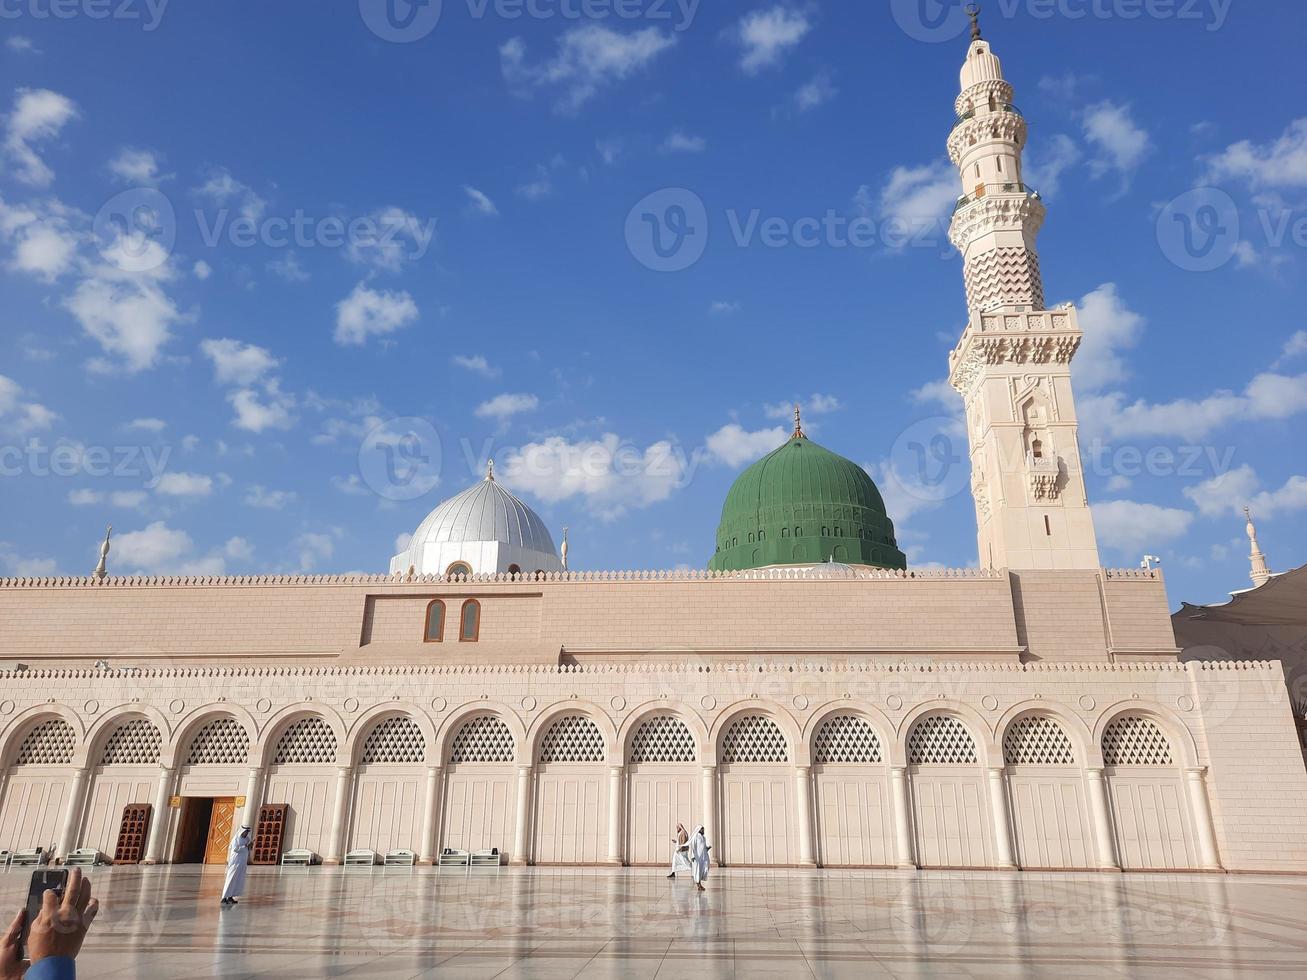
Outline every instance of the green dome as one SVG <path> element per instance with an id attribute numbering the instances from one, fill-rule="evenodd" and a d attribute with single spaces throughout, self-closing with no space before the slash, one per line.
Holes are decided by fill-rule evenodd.
<path id="1" fill-rule="evenodd" d="M 708 567 L 713 570 L 742 570 L 777 565 L 812 564 L 829 561 L 894 569 L 906 569 L 906 557 L 897 547 L 894 530 L 877 487 L 863 468 L 798 434 L 781 447 L 752 465 L 736 480 L 726 498 L 717 537 L 717 550 Z"/>

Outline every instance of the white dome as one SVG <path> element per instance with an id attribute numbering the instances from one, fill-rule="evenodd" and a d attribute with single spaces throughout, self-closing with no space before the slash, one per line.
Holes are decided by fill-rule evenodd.
<path id="1" fill-rule="evenodd" d="M 494 480 L 491 475 L 482 482 L 441 503 L 419 525 L 406 551 L 392 559 L 391 572 L 406 572 L 411 566 L 419 574 L 444 574 L 456 563 L 464 563 L 475 573 L 506 572 L 515 564 L 521 572 L 562 570 L 562 564 L 550 533 L 540 516 Z"/>

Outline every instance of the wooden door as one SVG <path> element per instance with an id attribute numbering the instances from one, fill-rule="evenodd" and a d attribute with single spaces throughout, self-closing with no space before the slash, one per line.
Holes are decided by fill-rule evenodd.
<path id="1" fill-rule="evenodd" d="M 136 864 L 143 860 L 148 837 L 152 807 L 150 804 L 128 804 L 124 808 L 113 860 L 115 864 Z"/>
<path id="2" fill-rule="evenodd" d="M 233 836 L 236 807 L 234 798 L 214 798 L 207 840 L 204 864 L 209 865 L 225 865 Z"/>

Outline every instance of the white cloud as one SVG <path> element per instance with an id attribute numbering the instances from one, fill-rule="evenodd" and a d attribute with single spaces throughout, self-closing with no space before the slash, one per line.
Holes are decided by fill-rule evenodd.
<path id="1" fill-rule="evenodd" d="M 172 472 L 161 475 L 155 485 L 156 492 L 165 496 L 182 497 L 205 497 L 212 494 L 214 480 L 206 475 L 181 472 Z"/>
<path id="2" fill-rule="evenodd" d="M 500 49 L 501 69 L 508 84 L 521 92 L 536 88 L 558 90 L 556 110 L 572 114 L 598 94 L 603 87 L 623 80 L 648 66 L 663 52 L 678 43 L 676 37 L 652 27 L 624 35 L 596 22 L 570 28 L 558 38 L 557 51 L 552 58 L 533 64 L 526 62 L 526 43 L 519 37 L 505 42 Z"/>
<path id="3" fill-rule="evenodd" d="M 132 277 L 107 267 L 102 267 L 82 282 L 64 303 L 88 335 L 97 342 L 112 359 L 97 359 L 90 365 L 101 373 L 112 373 L 119 369 L 131 374 L 154 367 L 158 363 L 163 348 L 172 338 L 171 326 L 186 319 L 169 296 L 154 282 L 143 276 Z"/>
<path id="4" fill-rule="evenodd" d="M 1307 354 L 1307 331 L 1297 331 L 1284 345 L 1281 356 L 1272 367 L 1278 368 L 1286 362 Z"/>
<path id="5" fill-rule="evenodd" d="M 24 389 L 16 382 L 6 376 L 0 375 L 0 429 L 12 431 L 22 434 L 48 429 L 60 416 L 42 404 L 28 400 L 24 395 Z"/>
<path id="6" fill-rule="evenodd" d="M 787 53 L 799 43 L 811 30 L 812 24 L 804 13 L 779 4 L 768 9 L 755 11 L 744 16 L 732 33 L 741 50 L 740 68 L 748 74 L 755 74 L 764 69 L 778 65 Z"/>
<path id="7" fill-rule="evenodd" d="M 946 219 L 956 205 L 960 192 L 960 184 L 957 172 L 945 158 L 934 163 L 913 168 L 896 166 L 879 195 L 878 208 L 882 218 L 903 230 L 914 232 L 939 224 Z M 855 203 L 864 211 L 872 207 L 873 196 L 870 188 L 863 186 L 855 197 Z"/>
<path id="8" fill-rule="evenodd" d="M 479 405 L 475 411 L 476 416 L 482 418 L 491 418 L 504 421 L 517 414 L 534 411 L 538 408 L 539 400 L 537 396 L 530 394 L 516 394 L 504 393 Z"/>
<path id="9" fill-rule="evenodd" d="M 959 415 L 963 413 L 963 405 L 962 400 L 958 393 L 952 386 L 947 378 L 941 378 L 926 383 L 911 392 L 911 399 L 918 404 L 936 405 L 952 414 Z"/>
<path id="10" fill-rule="evenodd" d="M 839 91 L 834 85 L 829 74 L 823 72 L 818 74 L 811 80 L 800 87 L 794 94 L 792 100 L 794 108 L 801 113 L 813 110 L 831 101 L 838 95 Z"/>
<path id="11" fill-rule="evenodd" d="M 1081 299 L 1078 305 L 1079 316 L 1084 338 L 1073 362 L 1073 372 L 1077 386 L 1083 391 L 1097 391 L 1110 384 L 1123 382 L 1130 375 L 1121 353 L 1137 344 L 1146 322 L 1143 316 L 1128 308 L 1120 296 L 1114 283 L 1105 283 Z"/>
<path id="12" fill-rule="evenodd" d="M 489 379 L 498 378 L 502 373 L 499 368 L 491 365 L 483 355 L 466 356 L 462 355 L 456 355 L 450 359 L 454 365 L 470 372 Z"/>
<path id="13" fill-rule="evenodd" d="M 1250 507 L 1256 516 L 1271 518 L 1283 513 L 1307 509 L 1307 477 L 1298 475 L 1290 477 L 1279 489 L 1263 491 L 1261 480 L 1250 465 L 1245 465 L 1192 487 L 1185 488 L 1184 493 L 1205 516 L 1214 517 L 1227 513 L 1241 515 L 1245 507 Z"/>
<path id="14" fill-rule="evenodd" d="M 11 576 L 20 577 L 47 577 L 52 576 L 56 573 L 57 562 L 53 559 L 30 557 L 25 557 L 16 552 L 10 544 L 0 541 L 0 567 Z"/>
<path id="15" fill-rule="evenodd" d="M 73 222 L 82 223 L 84 216 L 54 199 L 38 205 L 9 206 L 0 198 L 0 239 L 12 245 L 13 255 L 8 265 L 12 270 L 33 276 L 45 282 L 52 282 L 72 267 L 82 236 L 73 228 Z"/>
<path id="16" fill-rule="evenodd" d="M 562 437 L 552 437 L 511 452 L 500 462 L 505 482 L 512 487 L 529 492 L 549 504 L 577 497 L 583 499 L 592 513 L 604 520 L 614 520 L 631 508 L 645 507 L 667 499 L 681 483 L 685 468 L 670 442 L 661 441 L 641 449 L 610 433 L 598 439 L 573 443 Z"/>
<path id="17" fill-rule="evenodd" d="M 472 186 L 464 185 L 463 189 L 470 202 L 470 209 L 475 213 L 487 216 L 496 216 L 500 213 L 494 202 L 483 192 Z"/>
<path id="18" fill-rule="evenodd" d="M 123 508 L 135 508 L 141 506 L 149 496 L 145 491 L 135 490 L 137 491 L 116 491 L 109 494 L 109 500 L 113 506 Z"/>
<path id="19" fill-rule="evenodd" d="M 22 89 L 17 90 L 14 106 L 6 121 L 5 150 L 14 165 L 12 174 L 17 180 L 35 187 L 47 187 L 54 181 L 54 172 L 36 153 L 34 146 L 57 137 L 64 126 L 78 115 L 77 106 L 71 99 L 47 89 Z"/>
<path id="20" fill-rule="evenodd" d="M 1114 172 L 1122 178 L 1123 190 L 1128 186 L 1134 174 L 1145 159 L 1151 154 L 1153 147 L 1149 134 L 1135 123 L 1129 106 L 1104 101 L 1086 108 L 1083 119 L 1085 137 L 1098 153 L 1088 161 L 1091 174 L 1097 179 Z"/>
<path id="21" fill-rule="evenodd" d="M 396 538 L 394 544 L 393 553 L 398 554 L 402 553 L 408 549 L 412 541 L 413 535 L 408 532 L 401 532 Z"/>
<path id="22" fill-rule="evenodd" d="M 734 468 L 754 461 L 784 445 L 792 433 L 783 426 L 754 431 L 747 430 L 737 423 L 729 423 L 707 437 L 706 446 L 712 459 Z"/>
<path id="23" fill-rule="evenodd" d="M 715 301 L 710 304 L 709 310 L 710 314 L 716 316 L 729 315 L 739 312 L 741 308 L 740 302 L 736 301 Z"/>
<path id="24" fill-rule="evenodd" d="M 280 362 L 265 348 L 228 338 L 220 339 L 207 339 L 201 342 L 201 351 L 213 363 L 216 382 L 224 385 L 247 386 L 253 384 L 278 367 Z"/>
<path id="25" fill-rule="evenodd" d="M 917 514 L 937 509 L 946 501 L 940 497 L 939 488 L 927 487 L 918 479 L 905 474 L 889 459 L 877 464 L 869 465 L 864 467 L 877 485 L 886 506 L 886 512 L 899 531 Z"/>
<path id="26" fill-rule="evenodd" d="M 346 253 L 353 262 L 380 271 L 393 273 L 400 271 L 406 263 L 418 261 L 427 253 L 436 231 L 436 219 L 423 221 L 415 215 L 395 206 L 390 206 L 372 213 L 361 231 L 350 237 Z"/>
<path id="27" fill-rule="evenodd" d="M 1082 156 L 1080 149 L 1070 137 L 1064 134 L 1058 134 L 1028 151 L 1028 158 L 1024 166 L 1024 181 L 1046 200 L 1056 197 L 1060 190 L 1062 174 L 1078 163 Z"/>
<path id="28" fill-rule="evenodd" d="M 616 163 L 623 153 L 623 142 L 619 137 L 610 138 L 597 140 L 595 146 L 604 164 L 610 166 Z"/>
<path id="29" fill-rule="evenodd" d="M 133 430 L 151 432 L 157 433 L 163 431 L 166 427 L 166 421 L 155 418 L 138 418 L 131 421 L 126 425 L 128 429 Z"/>
<path id="30" fill-rule="evenodd" d="M 418 307 L 408 292 L 372 290 L 361 281 L 349 296 L 336 305 L 337 315 L 334 337 L 336 343 L 344 346 L 365 344 L 370 336 L 384 336 L 413 323 L 419 316 Z"/>
<path id="31" fill-rule="evenodd" d="M 321 563 L 333 557 L 335 544 L 333 539 L 329 534 L 314 532 L 307 532 L 298 536 L 293 543 L 298 555 L 298 562 L 300 571 L 307 572 L 317 569 Z"/>
<path id="32" fill-rule="evenodd" d="M 1307 116 L 1293 121 L 1279 137 L 1267 144 L 1259 145 L 1246 140 L 1233 144 L 1221 153 L 1208 160 L 1208 180 L 1215 181 L 1228 178 L 1242 179 L 1257 189 L 1286 188 L 1299 188 L 1307 186 Z"/>
<path id="33" fill-rule="evenodd" d="M 262 509 L 281 510 L 298 501 L 298 495 L 292 491 L 271 490 L 261 485 L 252 485 L 247 490 L 242 501 L 248 506 Z"/>
<path id="34" fill-rule="evenodd" d="M 707 141 L 705 137 L 689 135 L 678 129 L 671 132 L 659 147 L 659 152 L 665 154 L 683 153 L 696 154 L 705 152 L 707 148 Z"/>
<path id="35" fill-rule="evenodd" d="M 801 399 L 797 401 L 804 417 L 826 414 L 840 410 L 842 406 L 837 396 L 815 393 L 805 399 Z M 767 417 L 781 419 L 792 419 L 796 402 L 778 402 L 764 406 L 764 411 Z"/>
<path id="36" fill-rule="evenodd" d="M 203 260 L 197 260 L 194 264 L 192 272 L 196 278 L 202 281 L 207 280 L 210 276 L 212 272 L 211 266 Z"/>
<path id="37" fill-rule="evenodd" d="M 40 49 L 36 48 L 33 41 L 28 37 L 20 35 L 13 35 L 6 39 L 5 44 L 8 49 L 17 53 L 25 53 L 38 54 L 43 53 Z"/>
<path id="38" fill-rule="evenodd" d="M 125 571 L 153 574 L 221 574 L 225 569 L 225 561 L 220 552 L 204 558 L 195 558 L 195 543 L 186 531 L 170 528 L 164 521 L 157 521 L 140 530 L 120 534 L 113 539 L 112 561 Z"/>
<path id="39" fill-rule="evenodd" d="M 267 203 L 260 195 L 247 185 L 236 179 L 227 169 L 219 167 L 208 171 L 203 184 L 195 189 L 195 193 L 220 207 L 235 207 L 239 210 L 241 217 L 257 222 L 264 216 Z"/>
<path id="40" fill-rule="evenodd" d="M 1092 512 L 1098 539 L 1103 546 L 1121 552 L 1141 555 L 1153 551 L 1182 537 L 1187 533 L 1194 519 L 1194 514 L 1185 510 L 1126 500 L 1117 500 L 1092 505 Z"/>
<path id="41" fill-rule="evenodd" d="M 287 282 L 296 283 L 308 281 L 312 276 L 302 267 L 297 254 L 294 250 L 287 249 L 281 256 L 268 262 L 266 266 L 267 270 Z"/>
<path id="42" fill-rule="evenodd" d="M 113 175 L 126 183 L 136 186 L 153 186 L 165 178 L 160 172 L 160 162 L 152 151 L 125 147 L 109 164 L 109 170 Z"/>
<path id="43" fill-rule="evenodd" d="M 103 493 L 88 489 L 76 489 L 69 492 L 67 499 L 70 505 L 75 506 L 90 506 L 98 504 L 102 502 L 104 498 Z"/>
<path id="44" fill-rule="evenodd" d="M 228 398 L 235 411 L 235 417 L 232 424 L 237 428 L 256 433 L 272 429 L 286 430 L 292 428 L 296 420 L 294 415 L 295 399 L 280 390 L 279 385 L 275 379 L 266 383 L 261 391 L 251 388 L 242 388 L 230 393 Z"/>

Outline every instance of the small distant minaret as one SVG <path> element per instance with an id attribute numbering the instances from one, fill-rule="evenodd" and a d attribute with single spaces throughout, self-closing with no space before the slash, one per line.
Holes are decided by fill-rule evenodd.
<path id="1" fill-rule="evenodd" d="M 565 572 L 568 568 L 569 542 L 568 537 L 569 529 L 565 526 L 563 529 L 563 535 L 560 553 L 562 567 Z"/>
<path id="2" fill-rule="evenodd" d="M 1251 564 L 1251 572 L 1250 577 L 1255 587 L 1260 587 L 1266 584 L 1272 576 L 1266 557 L 1259 545 L 1256 528 L 1252 518 L 1250 508 L 1245 507 L 1244 511 L 1247 518 L 1246 532 L 1250 540 L 1251 546 L 1250 560 Z"/>
<path id="3" fill-rule="evenodd" d="M 105 538 L 100 548 L 99 560 L 92 576 L 97 580 L 102 580 L 106 578 L 107 574 L 107 558 L 111 549 L 110 540 L 112 532 L 112 526 L 108 526 Z"/>
<path id="4" fill-rule="evenodd" d="M 1036 241 L 1047 212 L 1039 193 L 1024 183 L 1023 157 L 1029 131 L 999 59 L 980 30 L 978 5 L 971 4 L 972 30 L 955 103 L 956 121 L 947 140 L 948 153 L 959 174 L 961 192 L 949 227 L 950 240 L 961 254 L 968 315 L 962 338 L 950 357 L 950 382 L 964 399 L 981 567 L 993 569 L 1097 569 L 1101 564 L 1082 471 L 1070 364 L 1083 338 L 1074 307 L 1047 308 Z"/>

